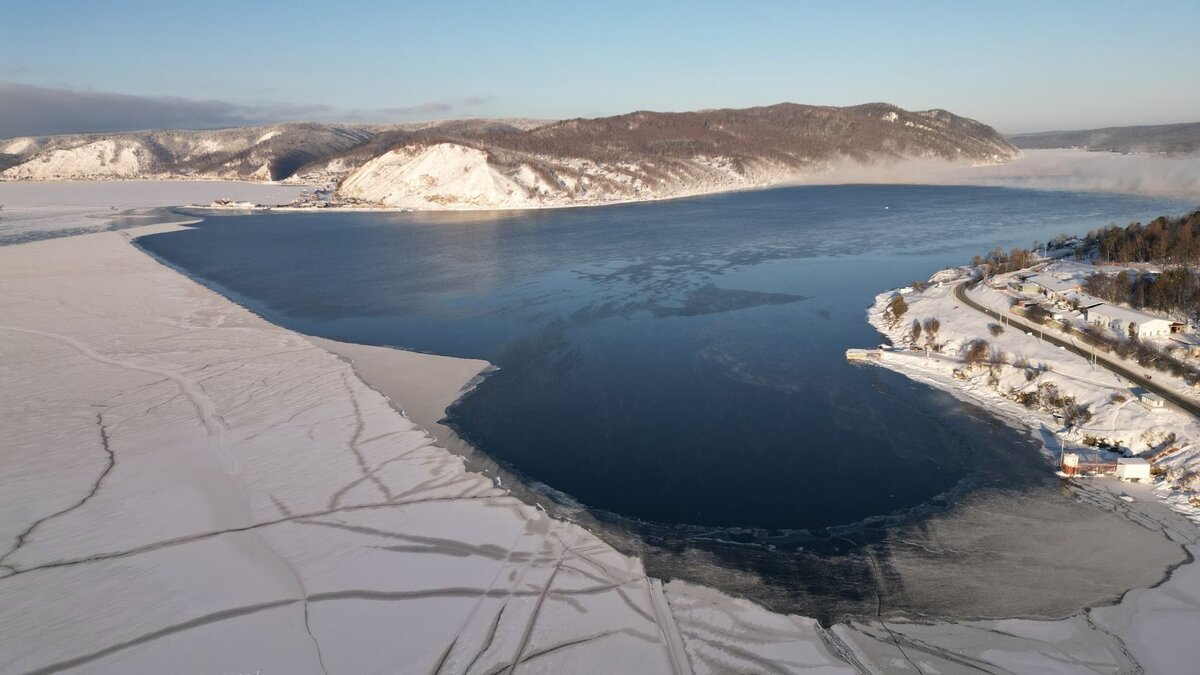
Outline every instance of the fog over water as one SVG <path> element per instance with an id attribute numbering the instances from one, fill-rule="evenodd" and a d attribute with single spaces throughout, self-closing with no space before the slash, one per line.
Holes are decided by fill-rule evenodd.
<path id="1" fill-rule="evenodd" d="M 1200 154 L 1121 154 L 1109 152 L 1092 152 L 1080 149 L 1024 149 L 1022 157 L 1004 164 L 970 167 L 938 160 L 917 160 L 867 166 L 857 164 L 835 165 L 829 172 L 803 181 L 809 184 L 875 183 L 884 184 L 904 183 L 945 185 L 950 184 L 1011 187 L 1050 190 L 1090 190 L 1177 198 L 1200 206 Z"/>

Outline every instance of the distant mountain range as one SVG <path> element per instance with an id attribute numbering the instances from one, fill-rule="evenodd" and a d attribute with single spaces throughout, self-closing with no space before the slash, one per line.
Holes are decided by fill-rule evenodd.
<path id="1" fill-rule="evenodd" d="M 675 113 L 637 112 L 613 117 L 546 122 L 526 120 L 468 120 L 406 125 L 344 125 L 292 124 L 211 131 L 155 131 L 20 138 L 0 141 L 0 180 L 92 180 L 149 178 L 205 178 L 298 182 L 335 187 L 338 201 L 406 208 L 477 208 L 542 206 L 660 198 L 782 183 L 845 165 L 868 165 L 908 159 L 935 159 L 964 164 L 1000 164 L 1019 156 L 1020 151 L 987 125 L 940 110 L 911 112 L 883 103 L 838 108 L 786 103 L 767 107 Z"/>
<path id="2" fill-rule="evenodd" d="M 1116 127 L 1086 130 L 1041 132 L 1008 136 L 1008 140 L 1018 148 L 1027 149 L 1079 148 L 1095 151 L 1126 153 L 1192 153 L 1200 151 L 1200 122 L 1175 124 Z"/>

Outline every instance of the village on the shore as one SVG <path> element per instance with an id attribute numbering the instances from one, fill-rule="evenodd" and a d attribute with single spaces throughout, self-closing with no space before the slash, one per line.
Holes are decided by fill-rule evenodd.
<path id="1" fill-rule="evenodd" d="M 939 272 L 928 281 L 878 295 L 868 318 L 891 342 L 875 350 L 849 349 L 847 358 L 888 367 L 978 403 L 1007 420 L 1030 430 L 1041 441 L 1056 473 L 1067 479 L 1108 477 L 1153 485 L 1158 496 L 1178 511 L 1200 524 L 1200 384 L 1200 332 L 1184 316 L 1133 306 L 1116 298 L 1135 297 L 1167 271 L 1163 266 L 1149 263 L 1110 263 L 1081 252 L 1080 240 L 1064 237 L 1027 258 L 1014 260 L 999 252 L 966 266 Z"/>

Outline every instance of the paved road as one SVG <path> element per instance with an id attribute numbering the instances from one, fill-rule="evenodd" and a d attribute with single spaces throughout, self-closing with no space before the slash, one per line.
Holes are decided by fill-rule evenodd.
<path id="1" fill-rule="evenodd" d="M 1093 359 L 1093 352 L 1081 348 L 1074 343 L 1059 336 L 1054 328 L 1046 329 L 1035 326 L 1018 317 L 1011 315 L 1002 316 L 997 312 L 978 304 L 967 296 L 966 291 L 971 282 L 958 283 L 954 291 L 955 297 L 965 305 L 998 320 L 1002 319 L 1029 334 L 1034 335 L 1040 334 L 1046 341 L 1064 348 L 1088 359 Z M 1097 363 L 1151 392 L 1155 393 L 1179 408 L 1200 418 L 1200 403 L 1181 396 L 1174 391 L 1155 383 L 1119 362 L 1113 360 L 1102 352 L 1095 355 Z"/>

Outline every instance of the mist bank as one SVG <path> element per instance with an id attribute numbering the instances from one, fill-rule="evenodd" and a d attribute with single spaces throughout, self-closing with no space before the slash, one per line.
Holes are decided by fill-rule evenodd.
<path id="1" fill-rule="evenodd" d="M 957 184 L 1057 190 L 1103 191 L 1200 199 L 1200 154 L 1174 155 L 1134 155 L 1092 152 L 1072 149 L 1024 150 L 1022 156 L 1008 163 L 968 166 L 941 160 L 910 160 L 864 166 L 847 162 L 833 165 L 829 171 L 798 180 L 795 184 L 833 184 L 856 183 L 889 184 Z"/>

